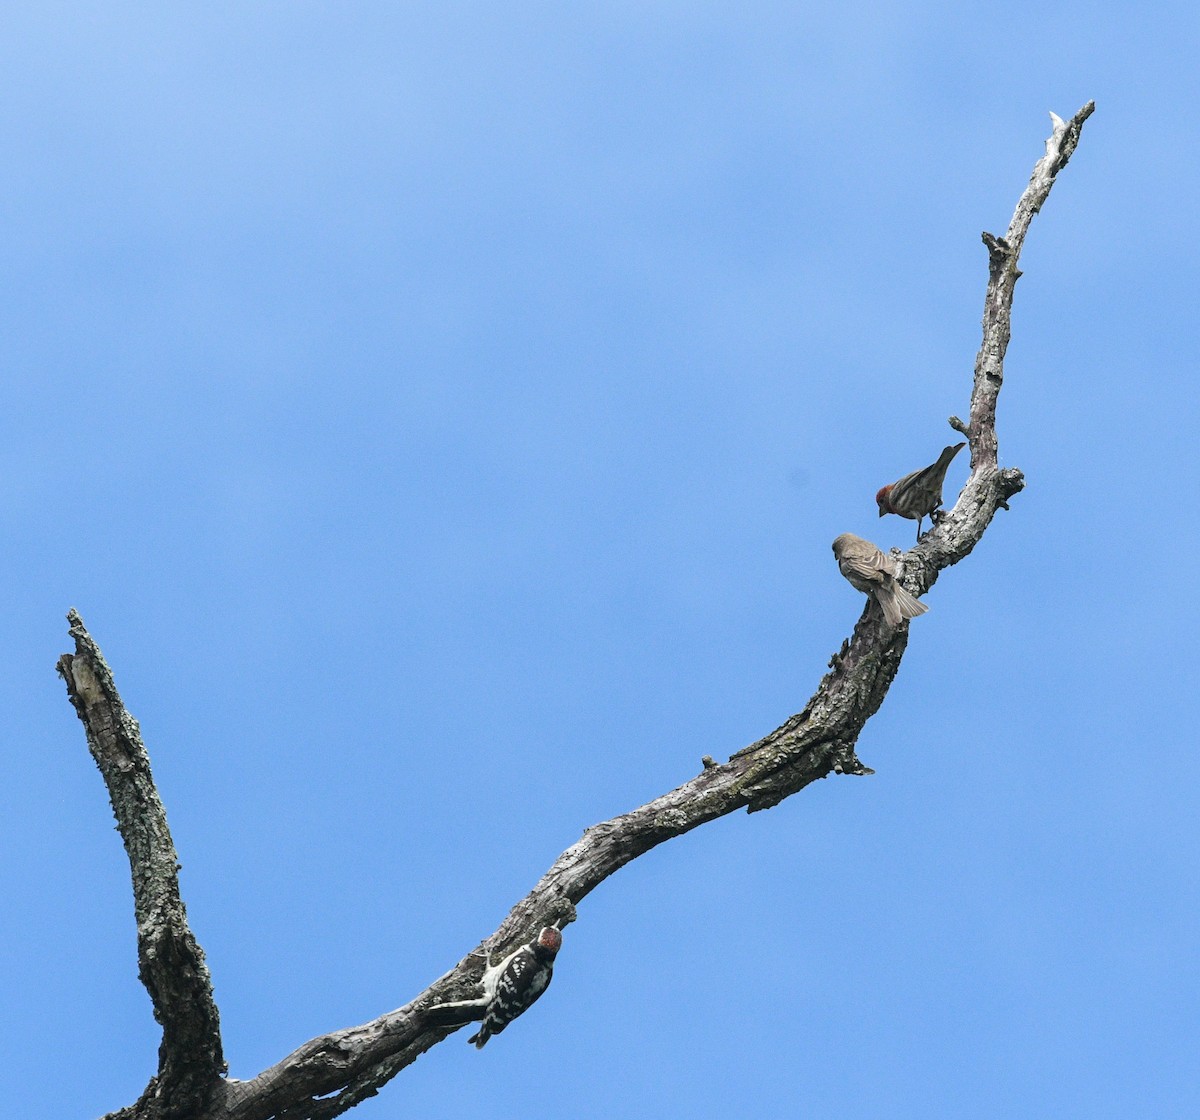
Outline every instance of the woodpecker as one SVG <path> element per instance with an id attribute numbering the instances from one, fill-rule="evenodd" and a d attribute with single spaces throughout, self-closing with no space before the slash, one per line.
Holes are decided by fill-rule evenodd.
<path id="1" fill-rule="evenodd" d="M 433 1021 L 446 1025 L 482 1020 L 481 1028 L 467 1041 L 481 1049 L 492 1036 L 500 1033 L 535 1002 L 547 988 L 552 978 L 554 959 L 563 942 L 561 932 L 553 926 L 543 927 L 535 940 L 521 947 L 494 966 L 489 955 L 487 967 L 480 981 L 483 991 L 479 998 L 436 1005 L 427 1010 Z"/>
<path id="2" fill-rule="evenodd" d="M 965 443 L 945 447 L 935 463 L 906 475 L 879 490 L 876 497 L 880 518 L 890 513 L 918 521 L 917 537 L 919 541 L 923 516 L 932 516 L 934 511 L 942 505 L 942 487 L 950 463 Z"/>

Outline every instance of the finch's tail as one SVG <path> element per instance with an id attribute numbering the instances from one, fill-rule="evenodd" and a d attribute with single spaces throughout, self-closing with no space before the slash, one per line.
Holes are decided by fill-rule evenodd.
<path id="1" fill-rule="evenodd" d="M 942 478 L 944 478 L 950 463 L 961 449 L 966 445 L 964 441 L 957 444 L 948 446 L 942 451 L 936 464 L 935 465 Z"/>
<path id="2" fill-rule="evenodd" d="M 902 619 L 910 619 L 925 613 L 929 610 L 928 606 L 917 599 L 897 582 L 893 581 L 888 593 L 884 593 L 878 596 L 887 624 L 894 629 Z"/>

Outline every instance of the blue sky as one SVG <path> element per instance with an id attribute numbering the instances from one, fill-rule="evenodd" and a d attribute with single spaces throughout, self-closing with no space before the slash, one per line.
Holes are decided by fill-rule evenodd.
<path id="1" fill-rule="evenodd" d="M 843 530 L 907 547 L 912 523 L 876 519 L 873 492 L 955 438 L 944 418 L 966 410 L 987 270 L 980 230 L 1003 231 L 1057 113 L 1098 107 L 1026 246 L 999 418 L 1000 457 L 1029 481 L 974 554 L 933 588 L 890 696 L 858 744 L 874 778 L 825 780 L 768 813 L 724 819 L 641 859 L 592 894 L 567 932 L 553 986 L 534 1012 L 479 1054 L 456 1035 L 350 1115 L 496 1118 L 543 1113 L 590 1117 L 1193 1117 L 1200 1093 L 1194 638 L 1196 521 L 1183 500 L 1196 476 L 1197 23 L 1194 6 L 858 4 L 822 12 L 797 4 L 120 4 L 48 3 L 7 12 L 0 41 L 0 351 L 7 394 L 0 420 L 0 543 L 9 590 L 0 679 L 7 720 L 3 947 L 11 1085 L 36 1117 L 92 1116 L 133 1101 L 153 1070 L 158 1034 L 138 979 L 127 866 L 99 777 L 53 668 L 75 605 L 106 653 L 146 738 L 182 861 L 183 896 L 212 969 L 232 1075 L 250 1077 L 309 1037 L 400 1006 L 481 939 L 584 827 L 641 803 L 771 730 L 804 704 L 862 605 L 835 570 L 828 543 Z"/>

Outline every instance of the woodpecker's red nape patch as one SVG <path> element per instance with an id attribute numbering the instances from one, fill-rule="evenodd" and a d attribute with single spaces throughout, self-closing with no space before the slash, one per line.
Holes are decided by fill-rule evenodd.
<path id="1" fill-rule="evenodd" d="M 554 927 L 544 927 L 539 936 L 539 943 L 545 948 L 553 952 L 557 952 L 561 948 L 562 942 L 562 936 L 560 931 Z"/>

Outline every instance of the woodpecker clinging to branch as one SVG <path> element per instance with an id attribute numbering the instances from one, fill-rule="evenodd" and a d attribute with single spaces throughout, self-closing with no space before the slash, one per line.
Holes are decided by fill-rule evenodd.
<path id="1" fill-rule="evenodd" d="M 482 995 L 476 999 L 439 1004 L 429 1008 L 426 1013 L 434 1022 L 446 1025 L 482 1020 L 480 1030 L 467 1041 L 481 1049 L 491 1037 L 503 1031 L 507 1025 L 529 1008 L 547 988 L 552 977 L 554 959 L 562 943 L 562 935 L 556 927 L 543 927 L 534 941 L 518 949 L 496 965 L 491 964 L 489 955 L 487 967 L 481 979 Z"/>

